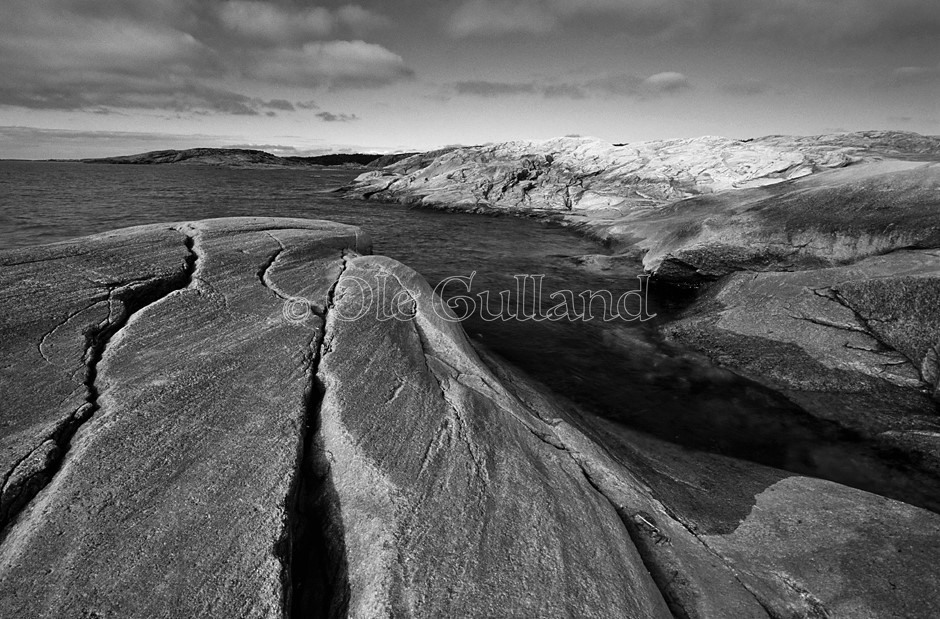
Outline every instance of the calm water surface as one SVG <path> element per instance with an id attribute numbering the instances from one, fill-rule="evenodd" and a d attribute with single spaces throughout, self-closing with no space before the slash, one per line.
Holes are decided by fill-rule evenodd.
<path id="1" fill-rule="evenodd" d="M 212 167 L 107 165 L 0 161 L 0 249 L 45 243 L 131 225 L 242 215 L 326 219 L 360 226 L 374 238 L 374 252 L 396 258 L 421 272 L 433 285 L 446 277 L 476 273 L 472 292 L 515 290 L 515 274 L 545 274 L 544 291 L 567 289 L 577 292 L 607 288 L 618 294 L 637 287 L 638 264 L 622 264 L 608 271 L 586 269 L 577 258 L 607 251 L 561 227 L 531 220 L 447 213 L 341 198 L 330 192 L 359 173 L 346 170 L 233 169 Z M 935 480 L 920 478 L 903 463 L 855 440 L 840 429 L 810 417 L 781 396 L 663 346 L 654 330 L 655 322 L 488 322 L 472 316 L 463 324 L 471 336 L 557 392 L 582 405 L 592 413 L 685 446 L 733 456 L 837 481 L 935 509 L 940 508 L 940 493 Z M 650 311 L 666 315 L 680 303 L 654 291 Z"/>

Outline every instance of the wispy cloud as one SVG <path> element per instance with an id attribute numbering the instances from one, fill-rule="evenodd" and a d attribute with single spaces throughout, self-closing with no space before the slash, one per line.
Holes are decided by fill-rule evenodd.
<path id="1" fill-rule="evenodd" d="M 899 87 L 910 87 L 929 86 L 940 87 L 940 65 L 934 66 L 907 66 L 895 68 L 892 73 L 890 79 L 892 85 Z"/>
<path id="2" fill-rule="evenodd" d="M 625 2 L 621 0 L 464 0 L 452 14 L 447 24 L 448 31 L 455 37 L 488 36 L 523 33 L 534 34 L 544 34 L 555 31 L 576 18 L 599 16 L 622 18 L 621 26 L 630 31 L 643 32 L 659 32 L 681 16 L 680 3 L 674 0 L 632 0 Z"/>
<path id="3" fill-rule="evenodd" d="M 747 80 L 743 81 L 723 84 L 718 87 L 718 91 L 737 97 L 748 97 L 757 96 L 773 92 L 777 89 L 767 82 L 760 80 Z"/>
<path id="4" fill-rule="evenodd" d="M 727 37 L 757 40 L 775 39 L 822 45 L 851 41 L 868 46 L 888 46 L 915 38 L 940 37 L 940 4 L 933 0 L 829 0 L 822 2 L 815 0 L 701 0 L 693 3 L 686 0 L 464 0 L 455 7 L 447 22 L 447 29 L 454 37 L 495 36 L 518 34 L 543 35 L 593 19 L 617 24 L 624 34 L 642 37 L 669 35 L 679 39 L 690 37 Z"/>
<path id="5" fill-rule="evenodd" d="M 450 19 L 447 26 L 451 34 L 457 37 L 502 35 L 513 33 L 546 33 L 555 29 L 558 22 L 557 16 L 538 0 L 518 0 L 514 2 L 508 2 L 497 0 L 469 0 L 458 7 Z"/>
<path id="6" fill-rule="evenodd" d="M 542 87 L 532 83 L 516 83 L 475 80 L 471 81 L 456 82 L 452 86 L 455 93 L 463 95 L 472 95 L 484 97 L 494 97 L 509 96 L 523 94 L 532 94 L 540 91 Z"/>
<path id="7" fill-rule="evenodd" d="M 618 96 L 646 99 L 679 94 L 694 87 L 686 75 L 676 72 L 664 72 L 645 77 L 623 74 L 606 75 L 575 82 L 539 81 L 535 80 L 523 82 L 473 81 L 454 82 L 447 87 L 451 94 L 491 98 L 526 95 L 535 95 L 548 98 L 582 99 L 593 96 L 605 97 Z"/>
<path id="8" fill-rule="evenodd" d="M 646 78 L 641 82 L 639 87 L 641 91 L 647 94 L 671 94 L 680 92 L 691 88 L 691 84 L 687 76 L 678 72 L 662 72 L 650 76 Z"/>

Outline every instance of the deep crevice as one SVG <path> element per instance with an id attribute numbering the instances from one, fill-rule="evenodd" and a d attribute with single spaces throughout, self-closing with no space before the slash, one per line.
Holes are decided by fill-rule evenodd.
<path id="1" fill-rule="evenodd" d="M 283 607 L 285 618 L 341 618 L 347 615 L 350 598 L 350 591 L 344 529 L 339 496 L 332 479 L 331 462 L 332 455 L 325 448 L 321 434 L 322 408 L 326 387 L 319 375 L 320 365 L 328 348 L 327 327 L 328 313 L 333 306 L 335 291 L 346 268 L 347 259 L 344 254 L 342 269 L 328 294 L 319 346 L 310 350 L 305 359 L 309 380 L 304 403 L 306 416 L 298 456 L 299 468 L 286 499 L 287 521 L 284 534 L 276 549 L 282 568 Z"/>
<path id="2" fill-rule="evenodd" d="M 85 371 L 82 383 L 85 389 L 85 402 L 68 417 L 59 422 L 51 434 L 12 469 L 5 480 L 0 507 L 0 544 L 5 539 L 17 517 L 39 492 L 48 485 L 61 468 L 76 433 L 99 409 L 99 393 L 96 383 L 98 366 L 112 338 L 126 326 L 131 317 L 174 292 L 186 288 L 192 283 L 198 260 L 193 237 L 186 235 L 184 243 L 188 253 L 182 271 L 170 278 L 150 280 L 142 285 L 128 285 L 111 288 L 107 299 L 110 303 L 117 299 L 121 305 L 116 315 L 110 314 L 103 324 L 88 327 L 84 330 L 85 350 L 83 357 Z M 6 485 L 17 476 L 17 469 L 24 464 L 30 468 L 22 473 L 9 489 Z M 28 463 L 32 455 L 46 452 L 41 463 Z"/>

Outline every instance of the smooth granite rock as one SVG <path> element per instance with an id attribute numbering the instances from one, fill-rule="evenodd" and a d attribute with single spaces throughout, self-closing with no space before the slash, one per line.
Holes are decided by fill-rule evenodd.
<path id="1" fill-rule="evenodd" d="M 276 616 L 284 613 L 283 539 L 307 416 L 306 402 L 323 322 L 315 316 L 302 323 L 283 319 L 283 293 L 272 283 L 293 276 L 313 286 L 305 293 L 322 308 L 341 267 L 344 250 L 369 248 L 356 229 L 338 224 L 300 220 L 239 219 L 137 228 L 4 255 L 7 264 L 18 263 L 11 289 L 19 290 L 22 283 L 78 301 L 66 311 L 103 296 L 104 312 L 62 320 L 58 299 L 34 294 L 4 295 L 9 330 L 46 357 L 8 358 L 4 395 L 27 394 L 29 407 L 5 408 L 4 422 L 11 421 L 2 439 L 22 452 L 56 440 L 62 468 L 47 467 L 33 475 L 32 489 L 50 481 L 5 530 L 0 553 L 0 617 L 195 617 Z M 55 373 L 57 360 L 72 361 L 64 370 L 86 376 L 93 406 L 76 421 L 74 437 L 60 437 L 46 420 L 60 414 L 62 389 L 30 367 Z M 109 340 L 94 335 L 89 355 L 84 334 L 110 315 L 103 281 L 117 289 L 161 277 L 173 283 L 132 310 L 112 303 L 111 321 L 118 329 Z"/>
<path id="2" fill-rule="evenodd" d="M 482 357 L 503 384 L 516 393 L 531 411 L 551 427 L 553 439 L 580 464 L 593 485 L 615 505 L 675 617 L 889 617 L 932 616 L 940 610 L 940 573 L 934 565 L 940 549 L 940 518 L 936 513 L 836 484 L 721 456 L 689 450 L 631 430 L 553 397 L 548 399 L 538 385 L 481 351 Z"/>
<path id="3" fill-rule="evenodd" d="M 840 264 L 903 247 L 938 247 L 940 242 L 937 192 L 940 182 L 940 138 L 900 132 L 875 131 L 807 137 L 774 136 L 742 141 L 715 137 L 647 142 L 617 146 L 589 138 L 564 138 L 542 141 L 512 142 L 416 155 L 360 176 L 346 191 L 349 195 L 450 209 L 554 216 L 626 254 L 641 257 L 647 270 L 665 280 L 694 285 L 739 270 L 792 270 Z"/>
<path id="4" fill-rule="evenodd" d="M 940 350 L 936 330 L 936 265 L 929 251 L 940 248 L 940 137 L 883 131 L 803 137 L 775 136 L 743 141 L 711 137 L 616 146 L 582 138 L 510 143 L 459 149 L 404 160 L 359 178 L 352 194 L 450 208 L 557 215 L 582 232 L 607 243 L 615 252 L 611 257 L 580 257 L 585 268 L 602 272 L 613 265 L 635 263 L 652 275 L 652 284 L 661 294 L 698 292 L 700 298 L 675 321 L 658 323 L 668 340 L 706 355 L 711 361 L 779 391 L 798 406 L 879 446 L 885 455 L 912 472 L 909 487 L 929 479 L 935 488 L 940 470 L 938 391 L 940 384 Z M 940 506 L 925 489 L 920 505 Z"/>
<path id="5" fill-rule="evenodd" d="M 548 432 L 480 362 L 460 327 L 419 275 L 388 258 L 366 257 L 350 259 L 336 289 L 334 309 L 328 315 L 326 352 L 319 368 L 326 392 L 321 410 L 323 448 L 332 455 L 332 478 L 337 490 L 350 566 L 350 617 L 426 616 L 521 617 L 561 616 L 602 617 L 667 617 L 668 611 L 612 505 L 593 488 L 577 463 L 544 436 Z M 339 317 L 358 315 L 365 299 L 360 281 L 376 283 L 387 277 L 387 298 L 413 318 L 382 321 L 374 311 L 353 322 Z M 370 350 L 366 358 L 347 352 Z"/>
<path id="6" fill-rule="evenodd" d="M 940 515 L 850 488 L 670 445 L 584 413 L 472 344 L 421 276 L 391 259 L 367 256 L 369 239 L 351 226 L 298 219 L 239 218 L 149 226 L 2 254 L 5 344 L 2 380 L 3 420 L 5 525 L 0 543 L 0 616 L 5 617 L 685 617 L 934 617 L 938 609 Z M 880 336 L 908 354 L 934 359 L 907 330 Z"/>
<path id="7" fill-rule="evenodd" d="M 844 264 L 900 249 L 940 247 L 940 164 L 903 161 L 883 161 L 856 165 L 758 189 L 728 191 L 680 201 L 650 213 L 626 217 L 595 229 L 591 232 L 613 242 L 624 251 L 641 254 L 644 268 L 661 280 L 695 285 L 738 271 L 794 271 Z"/>
<path id="8" fill-rule="evenodd" d="M 82 240 L 0 253 L 0 286 L 4 309 L 0 318 L 4 340 L 0 353 L 0 380 L 4 386 L 4 413 L 0 419 L 0 472 L 3 482 L 0 498 L 0 527 L 46 481 L 48 469 L 56 467 L 73 432 L 96 408 L 93 369 L 104 341 L 124 323 L 131 312 L 188 283 L 191 258 L 183 233 L 168 227 L 154 227 L 104 234 Z"/>
<path id="9" fill-rule="evenodd" d="M 358 177 L 348 191 L 351 195 L 462 210 L 559 213 L 574 221 L 610 220 L 626 215 L 642 213 L 685 198 L 728 190 L 772 185 L 825 170 L 885 159 L 940 161 L 940 138 L 909 133 L 875 131 L 808 137 L 771 136 L 754 140 L 737 140 L 713 136 L 615 145 L 593 138 L 561 138 L 537 141 L 519 141 L 435 151 L 414 155 Z"/>
<path id="10" fill-rule="evenodd" d="M 593 138 L 562 138 L 540 141 L 522 141 L 456 149 L 410 157 L 379 170 L 359 176 L 353 189 L 355 195 L 454 208 L 568 213 L 573 211 L 604 215 L 616 214 L 701 193 L 774 182 L 811 173 L 813 164 L 800 152 L 709 136 L 701 138 L 641 143 L 617 146 Z"/>
<path id="11" fill-rule="evenodd" d="M 741 273 L 723 279 L 678 319 L 663 328 L 669 340 L 701 352 L 717 363 L 781 392 L 814 415 L 834 421 L 868 439 L 904 454 L 913 469 L 927 471 L 940 480 L 940 408 L 938 404 L 937 350 L 940 345 L 940 250 L 906 250 L 869 258 L 848 266 L 795 272 Z"/>

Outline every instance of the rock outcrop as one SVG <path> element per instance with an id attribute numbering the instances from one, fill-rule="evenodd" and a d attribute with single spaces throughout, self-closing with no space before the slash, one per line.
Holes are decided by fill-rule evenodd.
<path id="1" fill-rule="evenodd" d="M 472 344 L 424 279 L 391 259 L 367 256 L 369 239 L 351 226 L 304 220 L 240 218 L 134 228 L 63 243 L 0 254 L 4 333 L 2 453 L 4 524 L 0 555 L 0 615 L 12 617 L 392 617 L 561 617 L 933 617 L 939 613 L 940 515 L 834 484 L 679 448 L 614 426 L 547 395 L 539 386 Z"/>
<path id="2" fill-rule="evenodd" d="M 913 468 L 926 471 L 940 479 L 940 415 L 938 411 L 937 349 L 940 344 L 940 325 L 936 309 L 940 300 L 940 252 L 932 250 L 906 250 L 862 260 L 849 266 L 790 272 L 738 273 L 722 280 L 674 322 L 663 328 L 668 339 L 705 354 L 714 361 L 775 389 L 817 417 L 834 421 L 873 442 Z"/>
<path id="3" fill-rule="evenodd" d="M 568 138 L 543 142 L 518 142 L 450 151 L 429 160 L 416 157 L 359 177 L 352 194 L 451 208 L 549 214 L 610 245 L 617 255 L 606 260 L 634 261 L 660 283 L 699 291 L 700 298 L 673 323 L 660 322 L 664 337 L 781 393 L 817 417 L 831 421 L 898 454 L 904 465 L 936 477 L 940 468 L 936 313 L 940 267 L 934 257 L 940 241 L 940 138 L 896 132 L 876 131 L 811 137 L 772 136 L 748 141 L 706 138 L 614 146 L 594 140 Z"/>
<path id="4" fill-rule="evenodd" d="M 940 138 L 893 132 L 866 132 L 812 137 L 773 136 L 747 141 L 710 137 L 615 146 L 590 138 L 565 138 L 536 142 L 514 142 L 418 155 L 362 175 L 346 191 L 352 195 L 453 209 L 557 216 L 626 253 L 642 256 L 646 270 L 667 279 L 695 283 L 739 270 L 787 270 L 842 264 L 903 247 L 934 247 L 940 244 L 937 191 L 940 177 L 940 147 Z"/>
<path id="5" fill-rule="evenodd" d="M 732 191 L 686 199 L 657 209 L 655 213 L 638 213 L 593 226 L 591 232 L 616 244 L 624 252 L 641 256 L 645 269 L 664 281 L 694 285 L 740 271 L 794 271 L 842 265 L 903 248 L 940 248 L 940 163 L 880 161 L 823 172 L 791 182 L 757 189 Z"/>
<path id="6" fill-rule="evenodd" d="M 820 171 L 889 157 L 931 161 L 940 159 L 940 138 L 893 132 L 869 132 L 808 138 L 771 137 L 745 141 L 709 136 L 701 138 L 646 142 L 616 146 L 593 138 L 562 138 L 539 141 L 521 141 L 438 151 L 413 156 L 360 176 L 348 190 L 352 195 L 462 210 L 550 213 L 593 218 L 610 219 L 643 211 L 684 198 L 728 190 L 776 184 Z"/>

